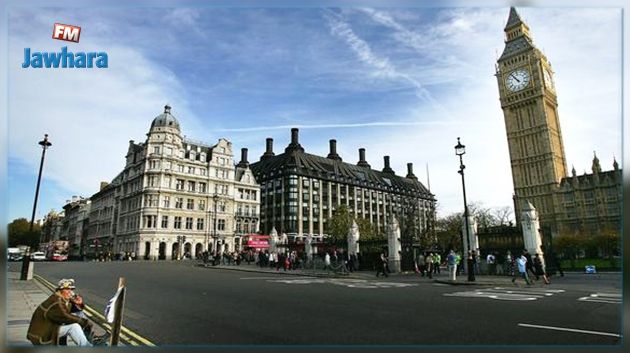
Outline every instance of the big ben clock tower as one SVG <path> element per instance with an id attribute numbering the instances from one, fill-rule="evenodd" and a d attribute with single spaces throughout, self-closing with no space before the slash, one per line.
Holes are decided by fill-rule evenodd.
<path id="1" fill-rule="evenodd" d="M 505 29 L 505 47 L 496 65 L 496 75 L 499 88 L 501 107 L 503 111 L 510 156 L 514 189 L 515 217 L 520 224 L 521 212 L 527 201 L 531 202 L 539 213 L 541 226 L 548 227 L 552 232 L 556 233 L 556 211 L 557 207 L 554 203 L 554 189 L 567 174 L 566 161 L 558 115 L 556 94 L 551 66 L 544 54 L 534 46 L 527 24 L 522 21 L 516 9 L 512 6 Z"/>

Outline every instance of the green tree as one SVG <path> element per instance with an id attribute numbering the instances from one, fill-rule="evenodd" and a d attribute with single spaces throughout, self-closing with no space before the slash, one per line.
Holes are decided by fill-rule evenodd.
<path id="1" fill-rule="evenodd" d="M 611 259 L 615 256 L 620 254 L 621 250 L 621 243 L 619 233 L 615 231 L 609 230 L 604 230 L 593 238 L 593 242 L 598 250 L 598 254 L 605 258 Z"/>
<path id="2" fill-rule="evenodd" d="M 329 222 L 329 232 L 327 242 L 331 244 L 339 244 L 345 242 L 352 223 L 350 215 L 346 205 L 340 205 L 333 211 L 333 215 Z"/>
<path id="3" fill-rule="evenodd" d="M 32 232 L 29 230 L 30 226 L 30 222 L 24 218 L 19 218 L 12 221 L 8 226 L 8 239 L 9 247 L 15 247 L 21 245 L 27 245 L 32 249 L 36 249 L 39 244 L 41 229 L 40 225 L 34 224 Z"/>
<path id="4" fill-rule="evenodd" d="M 574 262 L 575 260 L 584 248 L 585 242 L 585 238 L 579 235 L 572 235 L 562 234 L 554 238 L 553 246 L 556 253 L 560 253 L 564 259 L 571 259 L 571 266 L 574 267 L 575 266 Z"/>
<path id="5" fill-rule="evenodd" d="M 368 219 L 362 218 L 357 218 L 355 220 L 359 228 L 360 240 L 368 241 L 373 240 L 384 239 L 384 236 L 378 234 L 375 227 Z"/>

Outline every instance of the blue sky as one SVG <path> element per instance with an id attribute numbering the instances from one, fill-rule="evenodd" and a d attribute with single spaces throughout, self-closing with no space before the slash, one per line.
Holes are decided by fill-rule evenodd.
<path id="1" fill-rule="evenodd" d="M 453 148 L 459 135 L 468 148 L 465 158 L 468 201 L 492 208 L 511 206 L 512 183 L 503 117 L 500 107 L 494 65 L 503 48 L 503 30 L 510 6 L 474 7 L 288 7 L 170 6 L 163 1 L 162 6 L 54 8 L 13 7 L 8 10 L 8 151 L 7 155 L 8 219 L 30 217 L 41 149 L 36 144 L 48 132 L 53 145 L 47 154 L 37 219 L 52 209 L 59 210 L 72 195 L 89 196 L 98 190 L 99 181 L 109 181 L 122 169 L 129 140 L 143 141 L 152 120 L 168 101 L 186 136 L 212 144 L 223 136 L 234 143 L 236 160 L 241 147 L 249 147 L 249 162 L 257 161 L 264 149 L 265 137 L 273 137 L 275 152 L 283 150 L 290 138 L 290 127 L 300 127 L 300 140 L 308 153 L 328 154 L 328 139 L 335 138 L 343 161 L 358 162 L 358 148 L 365 147 L 368 161 L 374 169 L 383 169 L 383 155 L 389 155 L 396 173 L 405 176 L 407 162 L 414 163 L 414 172 L 426 186 L 428 165 L 431 189 L 438 199 L 440 216 L 463 209 L 457 158 Z M 545 52 L 555 71 L 561 125 L 569 171 L 573 165 L 579 174 L 589 171 L 594 150 L 606 171 L 612 168 L 613 155 L 622 164 L 621 147 L 621 12 L 619 8 L 522 7 L 517 10 L 530 27 L 536 46 Z M 102 70 L 38 70 L 21 68 L 24 47 L 45 51 L 59 51 L 64 44 L 74 51 L 108 51 L 110 68 Z M 82 26 L 81 43 L 69 44 L 51 39 L 52 24 L 58 22 Z"/>

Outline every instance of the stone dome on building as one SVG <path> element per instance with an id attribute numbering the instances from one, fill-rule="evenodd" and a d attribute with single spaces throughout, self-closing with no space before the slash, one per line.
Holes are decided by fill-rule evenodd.
<path id="1" fill-rule="evenodd" d="M 177 119 L 170 113 L 171 107 L 167 104 L 164 108 L 164 112 L 156 117 L 153 121 L 151 125 L 151 129 L 161 127 L 176 128 L 179 132 L 180 128 L 179 123 Z"/>

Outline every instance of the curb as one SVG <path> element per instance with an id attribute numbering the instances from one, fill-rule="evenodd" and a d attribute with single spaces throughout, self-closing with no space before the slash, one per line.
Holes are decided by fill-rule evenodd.
<path id="1" fill-rule="evenodd" d="M 300 276 L 309 277 L 324 277 L 343 278 L 347 278 L 362 279 L 361 277 L 350 274 L 340 274 L 332 272 L 328 273 L 314 272 L 313 273 L 292 271 L 278 271 L 255 269 L 241 268 L 237 266 L 233 267 L 218 266 L 214 266 L 207 264 L 197 264 L 196 267 L 215 269 L 234 271 L 249 272 L 282 275 Z"/>

